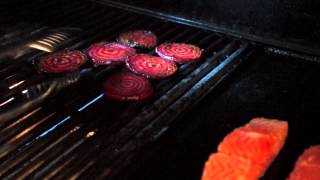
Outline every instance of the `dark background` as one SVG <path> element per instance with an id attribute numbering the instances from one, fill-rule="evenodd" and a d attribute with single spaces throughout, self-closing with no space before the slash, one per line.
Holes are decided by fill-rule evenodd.
<path id="1" fill-rule="evenodd" d="M 242 37 L 259 42 L 265 43 L 315 55 L 320 55 L 320 1 L 314 0 L 241 0 L 199 0 L 154 0 L 150 1 L 142 0 L 111 0 L 114 2 L 119 2 L 137 7 L 143 8 L 166 14 L 184 18 L 200 23 L 205 27 L 225 33 Z M 15 19 L 19 19 L 23 18 L 27 20 L 32 16 L 35 15 L 32 19 L 37 18 L 38 12 L 42 10 L 38 8 L 37 4 L 43 2 L 50 4 L 51 1 L 38 0 L 34 1 L 11 0 L 0 3 L 0 24 L 11 24 L 15 22 Z M 59 1 L 60 6 L 51 7 L 54 9 L 60 9 L 67 2 Z M 109 4 L 110 0 L 97 0 Z M 96 3 L 93 1 L 83 1 L 86 2 Z"/>
<path id="2" fill-rule="evenodd" d="M 168 14 L 202 22 L 213 28 L 225 31 L 229 33 L 234 34 L 266 43 L 315 54 L 320 55 L 320 10 L 320 1 L 314 0 L 238 0 L 180 0 L 154 0 L 150 1 L 140 0 L 113 0 L 137 6 Z"/>

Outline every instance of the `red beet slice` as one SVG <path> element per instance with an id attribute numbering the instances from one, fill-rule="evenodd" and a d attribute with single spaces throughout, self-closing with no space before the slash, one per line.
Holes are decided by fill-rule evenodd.
<path id="1" fill-rule="evenodd" d="M 167 61 L 159 57 L 154 56 L 146 54 L 138 54 L 134 56 L 132 56 L 126 60 L 126 66 L 132 71 L 138 74 L 140 74 L 148 78 L 162 78 L 167 77 L 173 74 L 177 71 L 177 67 L 175 63 L 171 61 Z"/>
<path id="2" fill-rule="evenodd" d="M 202 53 L 200 48 L 196 46 L 190 44 L 180 43 L 163 43 L 156 48 L 156 53 L 161 57 L 168 60 L 174 61 L 179 63 L 183 63 L 194 62 L 200 59 Z"/>
<path id="3" fill-rule="evenodd" d="M 157 44 L 157 39 L 156 35 L 152 32 L 151 31 L 139 30 L 134 30 L 136 31 L 131 31 L 120 34 L 119 39 L 118 37 L 119 42 L 127 45 L 133 47 L 150 48 L 148 49 L 155 47 Z"/>
<path id="4" fill-rule="evenodd" d="M 99 64 L 101 65 L 105 64 L 109 64 L 113 62 L 121 62 L 125 61 L 125 59 L 131 56 L 136 54 L 136 53 L 135 49 L 119 43 L 113 43 L 99 42 L 101 43 L 96 43 L 92 45 L 88 48 L 88 54 L 92 59 L 92 60 L 95 64 Z"/>
<path id="5" fill-rule="evenodd" d="M 58 73 L 69 72 L 77 70 L 81 65 L 85 63 L 86 59 L 86 57 L 82 52 L 78 51 L 63 51 L 51 54 L 41 57 L 39 60 L 39 64 L 38 64 L 41 71 L 51 73 Z"/>
<path id="6" fill-rule="evenodd" d="M 108 97 L 118 100 L 143 100 L 149 98 L 153 93 L 153 89 L 151 84 L 149 80 L 143 77 L 135 75 L 135 74 L 128 72 L 121 72 L 111 76 L 105 80 L 104 85 L 105 95 Z"/>

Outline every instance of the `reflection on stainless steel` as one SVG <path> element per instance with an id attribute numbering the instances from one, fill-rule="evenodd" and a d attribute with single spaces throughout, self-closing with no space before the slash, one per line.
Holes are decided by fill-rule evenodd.
<path id="1" fill-rule="evenodd" d="M 48 119 L 54 115 L 56 113 L 53 113 L 49 115 L 37 122 L 31 126 L 27 128 L 23 131 L 10 140 L 10 142 L 11 142 L 15 141 L 31 131 L 35 128 L 40 124 Z"/>
<path id="2" fill-rule="evenodd" d="M 71 119 L 71 116 L 68 116 L 61 121 L 56 124 L 49 129 L 44 132 L 34 139 L 39 139 L 45 136 L 49 133 L 51 132 L 58 127 L 70 119 Z"/>
<path id="3" fill-rule="evenodd" d="M 18 86 L 25 82 L 25 80 L 21 80 L 23 81 L 20 81 L 10 86 L 9 87 L 10 90 L 13 89 Z"/>
<path id="4" fill-rule="evenodd" d="M 23 140 L 20 139 L 24 139 L 24 135 L 28 134 L 30 132 L 40 124 L 55 114 L 53 113 L 49 115 L 40 120 L 34 124 L 27 128 L 21 132 L 17 132 L 20 133 L 10 139 L 9 141 L 8 139 L 8 144 L 11 144 L 11 146 L 0 146 L 0 158 L 2 158 L 8 154 L 21 145 L 22 145 L 23 141 Z M 31 144 L 32 141 L 28 143 L 26 144 Z"/>
<path id="5" fill-rule="evenodd" d="M 72 133 L 80 129 L 80 126 L 78 126 L 74 127 L 71 131 L 70 129 L 70 133 Z"/>
<path id="6" fill-rule="evenodd" d="M 52 41 L 50 42 L 46 41 L 43 39 L 44 40 L 40 40 L 36 41 L 37 43 L 45 45 L 50 47 L 53 48 L 53 44 L 56 43 Z"/>
<path id="7" fill-rule="evenodd" d="M 20 178 L 23 179 L 24 179 L 32 172 L 39 167 L 45 162 L 43 161 L 41 161 L 37 163 L 33 166 L 35 167 L 33 167 L 27 171 L 22 174 L 21 174 Z"/>
<path id="8" fill-rule="evenodd" d="M 71 161 L 72 160 L 74 159 L 68 159 L 70 160 L 66 161 L 62 164 L 56 169 L 48 174 L 45 179 L 52 179 L 52 177 L 56 175 L 56 174 L 62 170 L 64 170 L 65 166 L 67 166 Z"/>
<path id="9" fill-rule="evenodd" d="M 81 169 L 71 177 L 68 179 L 73 180 L 79 179 L 79 176 L 82 176 L 80 175 L 90 167 L 95 164 L 93 163 L 95 162 L 91 161 L 89 162 Z"/>
<path id="10" fill-rule="evenodd" d="M 102 98 L 103 97 L 103 93 L 99 95 L 95 98 L 81 107 L 81 108 L 78 109 L 78 112 L 82 111 L 88 107 L 89 106 L 96 102 L 98 100 Z"/>
<path id="11" fill-rule="evenodd" d="M 54 33 L 48 36 L 36 41 L 29 44 L 27 46 L 32 48 L 47 52 L 52 52 L 56 49 L 59 44 L 63 43 L 63 41 L 67 40 L 69 36 L 65 33 L 60 33 L 60 32 L 58 33 Z"/>
<path id="12" fill-rule="evenodd" d="M 26 89 L 22 91 L 22 94 L 24 94 L 28 93 L 28 90 Z"/>
<path id="13" fill-rule="evenodd" d="M 1 130 L 0 132 L 4 131 L 5 130 L 9 129 L 15 126 L 24 121 L 30 117 L 34 114 L 41 110 L 43 108 L 41 107 L 40 107 L 36 109 L 27 114 L 13 123 L 7 127 Z"/>
<path id="14" fill-rule="evenodd" d="M 40 44 L 32 43 L 28 45 L 29 47 L 43 51 L 47 52 L 51 52 L 53 51 L 49 48 Z"/>
<path id="15" fill-rule="evenodd" d="M 12 97 L 7 100 L 1 103 L 0 106 L 1 107 L 7 104 L 15 99 L 16 98 Z"/>
<path id="16" fill-rule="evenodd" d="M 53 38 L 58 39 L 62 41 L 64 40 L 69 36 L 67 34 L 57 33 L 55 33 L 51 35 L 52 36 L 47 38 L 50 39 L 55 39 Z"/>
<path id="17" fill-rule="evenodd" d="M 87 133 L 86 138 L 88 138 L 94 136 L 96 132 L 95 131 L 91 131 Z"/>

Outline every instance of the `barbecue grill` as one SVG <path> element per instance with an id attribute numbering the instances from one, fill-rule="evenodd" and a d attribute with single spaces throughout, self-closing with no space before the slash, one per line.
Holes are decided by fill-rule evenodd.
<path id="1" fill-rule="evenodd" d="M 218 144 L 229 131 L 246 123 L 253 117 L 267 117 L 287 120 L 289 124 L 289 137 L 283 150 L 262 179 L 285 179 L 293 168 L 295 160 L 305 148 L 320 142 L 316 117 L 319 111 L 320 89 L 317 84 L 320 76 L 319 52 L 319 13 L 313 9 L 319 2 L 282 1 L 226 2 L 206 1 L 133 1 L 125 0 L 111 1 L 107 0 L 93 1 L 52 1 L 37 0 L 30 2 L 10 2 L 1 7 L 0 48 L 0 179 L 7 179 L 165 179 L 200 179 L 204 164 L 210 154 L 216 150 Z M 199 46 L 203 51 L 202 60 L 195 63 L 181 64 L 176 74 L 167 78 L 151 80 L 155 94 L 147 101 L 116 101 L 105 97 L 103 93 L 103 81 L 112 74 L 127 71 L 123 65 L 95 66 L 90 62 L 82 66 L 80 71 L 58 75 L 42 73 L 37 67 L 37 60 L 41 57 L 60 50 L 80 50 L 85 52 L 91 44 L 102 41 L 113 42 L 120 33 L 137 29 L 149 30 L 157 34 L 159 42 L 176 42 L 189 43 Z M 138 50 L 144 53 L 155 55 L 154 50 Z"/>

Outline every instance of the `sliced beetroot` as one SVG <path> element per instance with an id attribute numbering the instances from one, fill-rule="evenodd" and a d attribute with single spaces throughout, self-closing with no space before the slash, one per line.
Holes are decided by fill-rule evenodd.
<path id="1" fill-rule="evenodd" d="M 169 76 L 173 74 L 177 71 L 177 67 L 175 63 L 174 62 L 165 60 L 159 57 L 154 56 L 147 54 L 138 54 L 134 56 L 132 56 L 126 60 L 126 64 L 127 68 L 134 72 L 138 74 L 140 74 L 148 78 L 164 78 Z"/>
<path id="2" fill-rule="evenodd" d="M 164 43 L 155 48 L 156 53 L 161 57 L 168 60 L 174 61 L 180 63 L 185 63 L 194 62 L 200 59 L 202 53 L 200 48 L 196 46 L 190 44 L 180 43 Z"/>
<path id="3" fill-rule="evenodd" d="M 46 56 L 44 56 L 40 58 L 38 64 L 41 71 L 51 73 L 58 73 L 69 72 L 77 70 L 81 65 L 85 63 L 86 59 L 86 57 L 82 52 L 78 51 L 61 51 L 59 52 L 50 54 Z"/>
<path id="4" fill-rule="evenodd" d="M 104 87 L 105 95 L 108 97 L 118 100 L 143 100 L 149 98 L 153 93 L 153 88 L 149 80 L 143 77 L 134 74 L 129 72 L 121 72 L 113 75 L 106 79 L 104 83 Z"/>
<path id="5" fill-rule="evenodd" d="M 119 39 L 118 37 L 119 42 L 127 45 L 133 47 L 149 48 L 154 48 L 157 44 L 157 38 L 155 34 L 153 32 L 144 30 L 136 30 L 134 31 L 130 31 L 120 34 Z"/>
<path id="6" fill-rule="evenodd" d="M 113 62 L 124 62 L 126 58 L 136 54 L 136 53 L 135 49 L 125 45 L 118 43 L 113 43 L 99 42 L 101 43 L 96 43 L 92 45 L 88 48 L 88 54 L 92 59 L 93 62 L 100 65 L 109 64 Z"/>

